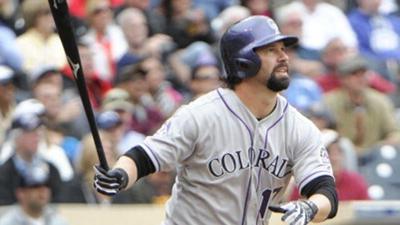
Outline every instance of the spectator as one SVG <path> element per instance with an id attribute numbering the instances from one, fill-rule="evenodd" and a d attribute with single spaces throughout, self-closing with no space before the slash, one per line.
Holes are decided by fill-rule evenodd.
<path id="1" fill-rule="evenodd" d="M 306 111 L 313 105 L 321 101 L 322 99 L 322 91 L 316 82 L 308 77 L 299 73 L 295 72 L 291 74 L 291 84 L 288 89 L 283 92 L 283 95 L 287 98 L 288 102 L 298 110 L 302 112 Z"/>
<path id="2" fill-rule="evenodd" d="M 191 0 L 181 0 L 177 1 L 173 0 L 163 0 L 160 5 L 160 11 L 163 18 L 166 22 L 166 26 L 165 33 L 173 38 L 177 44 L 179 48 L 184 48 L 194 42 L 199 41 L 203 41 L 207 43 L 214 43 L 215 39 L 214 35 L 209 22 L 205 15 L 204 11 L 199 8 L 195 8 Z"/>
<path id="3" fill-rule="evenodd" d="M 207 52 L 203 52 L 199 57 L 192 70 L 192 75 L 190 84 L 191 96 L 189 100 L 193 100 L 210 91 L 222 86 L 222 82 L 220 80 L 221 74 L 221 70 L 218 64 L 218 62 L 214 55 Z"/>
<path id="4" fill-rule="evenodd" d="M 183 102 L 183 96 L 176 90 L 172 86 L 170 82 L 166 80 L 166 75 L 165 68 L 162 63 L 158 58 L 150 57 L 145 59 L 141 62 L 143 69 L 148 72 L 145 77 L 150 95 L 152 96 L 161 113 L 164 118 L 170 117 L 175 111 Z"/>
<path id="5" fill-rule="evenodd" d="M 117 146 L 118 152 L 122 154 L 129 150 L 133 145 L 141 143 L 145 137 L 144 135 L 134 130 L 130 127 L 132 123 L 132 115 L 134 111 L 134 105 L 130 102 L 129 97 L 130 99 L 129 93 L 122 89 L 118 88 L 114 88 L 107 92 L 105 98 L 103 99 L 102 106 L 103 111 L 114 111 L 118 113 L 122 121 L 122 125 L 124 132 L 122 137 Z"/>
<path id="6" fill-rule="evenodd" d="M 68 3 L 69 7 L 69 10 L 72 16 L 76 17 L 83 20 L 85 18 L 88 16 L 86 11 L 85 8 L 87 0 L 69 0 Z M 113 9 L 118 7 L 125 1 L 123 0 L 109 0 L 110 5 Z"/>
<path id="7" fill-rule="evenodd" d="M 49 141 L 46 135 L 47 131 L 46 127 L 42 126 L 41 131 L 39 138 L 39 143 L 35 149 L 41 157 L 52 163 L 57 168 L 61 178 L 63 182 L 67 182 L 71 180 L 74 175 L 72 167 L 63 149 L 59 146 Z M 37 117 L 40 117 L 40 122 L 41 124 L 45 122 L 43 118 L 46 112 L 46 108 L 41 102 L 36 99 L 29 99 L 22 102 L 17 105 L 13 115 L 13 120 L 17 119 L 24 116 L 26 114 L 33 114 Z M 0 153 L 0 162 L 4 162 L 10 158 L 11 158 L 15 151 L 14 144 L 11 137 L 11 140 L 8 140 L 4 145 Z"/>
<path id="8" fill-rule="evenodd" d="M 382 13 L 379 10 L 382 0 L 358 0 L 358 7 L 354 9 L 349 13 L 348 18 L 357 36 L 359 42 L 358 46 L 360 53 L 370 60 L 375 69 L 388 79 L 394 82 L 394 73 L 398 73 L 390 70 L 385 63 L 391 60 L 400 61 L 400 18 L 396 16 Z"/>
<path id="9" fill-rule="evenodd" d="M 16 42 L 16 36 L 14 32 L 9 28 L 3 24 L 0 19 L 0 63 L 9 67 L 16 71 L 21 71 L 22 69 L 22 57 L 21 53 L 18 48 Z"/>
<path id="10" fill-rule="evenodd" d="M 362 175 L 356 172 L 353 172 L 346 169 L 344 164 L 345 160 L 345 156 L 342 148 L 340 144 L 340 136 L 336 131 L 327 129 L 329 130 L 322 130 L 322 139 L 327 150 L 331 163 L 336 185 L 338 196 L 339 201 L 358 200 L 369 200 L 368 191 L 368 187 L 366 181 Z M 299 192 L 297 188 L 291 194 L 290 200 L 295 200 L 299 198 Z"/>
<path id="11" fill-rule="evenodd" d="M 0 66 L 0 145 L 1 147 L 6 137 L 6 130 L 11 126 L 12 116 L 16 104 L 15 99 L 15 88 L 13 82 L 14 72 L 9 68 L 5 66 Z"/>
<path id="12" fill-rule="evenodd" d="M 269 7 L 269 0 L 240 0 L 241 4 L 249 9 L 251 13 L 251 15 L 262 15 L 272 17 L 272 15 L 271 11 Z"/>
<path id="13" fill-rule="evenodd" d="M 367 66 L 366 61 L 359 56 L 354 56 L 343 61 L 339 66 L 341 87 L 326 94 L 324 98 L 326 105 L 332 112 L 337 122 L 337 128 L 340 135 L 349 138 L 355 145 L 358 155 L 362 155 L 370 148 L 374 145 L 383 143 L 392 144 L 400 143 L 400 132 L 399 127 L 396 123 L 393 110 L 393 105 L 388 97 L 368 87 L 366 76 Z"/>
<path id="14" fill-rule="evenodd" d="M 128 46 L 124 37 L 122 30 L 114 24 L 112 11 L 108 0 L 88 0 L 86 4 L 87 21 L 89 25 L 89 32 L 82 37 L 83 41 L 88 44 L 93 53 L 93 63 L 95 71 L 97 71 L 100 79 L 107 81 L 112 81 L 116 74 L 116 63 L 126 51 Z"/>
<path id="15" fill-rule="evenodd" d="M 82 125 L 76 123 L 80 122 L 82 111 L 81 103 L 75 100 L 63 103 L 61 89 L 57 86 L 46 83 L 40 83 L 35 86 L 32 95 L 44 105 L 46 112 L 43 118 L 45 122 L 46 130 L 45 134 L 46 144 L 54 149 L 54 154 L 59 153 L 50 161 L 57 160 L 57 164 L 62 170 L 61 174 L 64 180 L 64 172 L 71 171 L 72 169 L 72 165 L 75 161 L 79 147 L 79 140 L 67 134 L 72 132 L 71 127 L 82 127 Z M 62 148 L 62 153 L 58 150 Z"/>
<path id="16" fill-rule="evenodd" d="M 78 49 L 82 65 L 82 69 L 84 74 L 90 102 L 95 111 L 98 110 L 101 104 L 101 101 L 105 93 L 112 88 L 112 81 L 103 80 L 100 76 L 94 64 L 94 55 L 96 51 L 90 48 L 90 45 L 82 40 L 78 41 Z M 62 73 L 66 76 L 64 80 L 64 84 L 65 88 L 70 89 L 76 90 L 76 83 L 74 79 L 73 74 L 69 66 L 67 64 L 63 69 Z M 75 131 L 80 134 L 88 132 L 88 129 L 83 129 L 84 132 L 80 131 Z"/>
<path id="17" fill-rule="evenodd" d="M 59 201 L 61 197 L 61 181 L 59 173 L 55 166 L 43 158 L 41 154 L 37 151 L 39 150 L 40 137 L 43 133 L 42 121 L 37 114 L 30 112 L 26 112 L 13 118 L 12 130 L 10 131 L 9 138 L 14 154 L 1 164 L 0 169 L 1 176 L 0 177 L 0 204 L 3 205 L 16 203 L 17 199 L 15 191 L 20 183 L 21 175 L 33 178 L 33 172 L 39 168 L 45 168 L 49 173 L 49 184 L 52 194 L 52 200 L 55 202 Z"/>
<path id="18" fill-rule="evenodd" d="M 155 132 L 159 127 L 164 119 L 154 100 L 150 94 L 148 89 L 148 85 L 146 79 L 147 71 L 143 68 L 143 64 L 138 64 L 136 65 L 126 66 L 116 78 L 115 83 L 115 87 L 120 88 L 128 92 L 130 97 L 130 101 L 134 106 L 131 128 L 132 129 L 146 135 Z"/>
<path id="19" fill-rule="evenodd" d="M 92 171 L 92 167 L 98 162 L 98 159 L 96 151 L 96 147 L 93 141 L 93 138 L 91 134 L 87 134 L 82 138 L 81 143 L 81 147 L 80 154 L 76 166 L 76 170 L 82 180 L 82 187 L 81 187 L 84 199 L 83 200 L 84 202 L 92 204 L 102 203 L 107 204 L 111 202 L 111 199 L 106 196 L 100 195 L 95 192 L 92 185 L 92 179 L 94 175 Z M 105 152 L 106 157 L 109 164 L 112 165 L 117 156 L 115 155 L 117 151 L 113 149 L 114 147 L 108 137 L 99 129 L 99 134 L 102 141 L 102 145 Z"/>
<path id="20" fill-rule="evenodd" d="M 333 5 L 326 3 L 321 0 L 296 0 L 286 6 L 287 7 L 295 7 L 302 10 L 303 20 L 303 34 L 300 40 L 304 47 L 309 49 L 320 50 L 328 43 L 328 41 L 335 37 L 340 37 L 349 48 L 357 48 L 357 39 L 345 15 L 340 9 Z"/>
<path id="21" fill-rule="evenodd" d="M 336 122 L 332 114 L 323 103 L 320 102 L 315 104 L 308 108 L 307 112 L 304 112 L 305 116 L 311 120 L 320 130 L 336 130 Z M 358 163 L 358 159 L 355 151 L 354 146 L 350 139 L 345 137 L 340 137 L 339 144 L 343 152 L 344 156 L 344 160 L 343 165 L 347 170 L 352 171 L 359 172 Z"/>
<path id="22" fill-rule="evenodd" d="M 194 4 L 196 8 L 198 8 L 202 9 L 205 13 L 208 20 L 210 21 L 219 15 L 219 13 L 228 7 L 232 6 L 232 5 L 236 4 L 237 0 L 217 0 L 219 1 L 213 0 L 193 0 L 193 4 Z"/>
<path id="23" fill-rule="evenodd" d="M 25 31 L 25 22 L 21 14 L 21 8 L 20 1 L 10 0 L 3 0 L 1 1 L 0 2 L 0 23 L 2 23 L 8 27 L 13 30 L 13 32 L 17 35 L 19 35 Z"/>
<path id="24" fill-rule="evenodd" d="M 243 6 L 236 5 L 232 5 L 223 10 L 220 14 L 211 21 L 211 26 L 215 33 L 218 38 L 222 37 L 221 36 L 227 29 L 230 26 L 234 23 L 251 15 L 250 10 L 247 8 Z"/>
<path id="25" fill-rule="evenodd" d="M 358 7 L 352 10 L 349 14 L 349 20 L 359 40 L 359 47 L 361 54 L 363 54 L 367 57 L 375 60 L 400 59 L 400 41 L 398 36 L 400 35 L 400 19 L 397 17 L 381 13 L 379 10 L 382 0 L 358 0 Z"/>
<path id="26" fill-rule="evenodd" d="M 176 49 L 176 45 L 172 39 L 172 38 L 167 35 L 163 34 L 156 34 L 149 37 L 149 32 L 146 25 L 148 22 L 146 18 L 143 13 L 139 10 L 134 8 L 127 8 L 120 13 L 117 18 L 117 22 L 121 27 L 123 31 L 129 46 L 129 48 L 126 53 L 122 56 L 117 65 L 119 70 L 124 66 L 133 64 L 137 63 L 143 59 L 147 57 L 155 57 L 168 67 L 170 63 L 169 60 L 169 55 Z M 132 29 L 133 26 L 136 29 Z"/>
<path id="27" fill-rule="evenodd" d="M 118 17 L 121 12 L 128 8 L 133 8 L 139 10 L 143 13 L 146 18 L 147 22 L 146 25 L 149 31 L 149 34 L 152 35 L 159 33 L 163 33 L 165 29 L 165 21 L 161 19 L 159 13 L 156 13 L 156 12 L 151 5 L 152 1 L 148 0 L 124 0 L 124 2 L 121 6 L 117 8 L 115 13 L 117 17 Z"/>
<path id="28" fill-rule="evenodd" d="M 44 0 L 27 0 L 22 3 L 22 9 L 25 20 L 27 31 L 17 38 L 17 46 L 22 55 L 23 61 L 23 69 L 25 73 L 29 75 L 36 68 L 42 65 L 52 64 L 55 68 L 60 68 L 66 64 L 66 59 L 61 42 L 57 34 L 54 33 L 55 26 L 49 7 L 48 2 Z"/>
<path id="29" fill-rule="evenodd" d="M 352 54 L 350 50 L 341 39 L 338 37 L 330 40 L 327 44 L 323 49 L 321 55 L 321 60 L 325 68 L 324 72 L 315 78 L 316 82 L 317 82 L 324 92 L 328 92 L 337 88 L 340 87 L 340 76 L 338 73 L 338 65 Z"/>
<path id="30" fill-rule="evenodd" d="M 92 181 L 94 176 L 93 167 L 98 163 L 98 159 L 94 142 L 91 134 L 87 134 L 82 140 L 82 147 L 81 154 L 77 166 L 77 170 L 83 179 L 82 191 L 84 195 L 84 199 L 86 203 L 106 204 L 115 203 L 129 203 L 133 201 L 130 196 L 130 191 L 123 192 L 120 196 L 113 198 L 95 192 Z M 96 118 L 99 131 L 105 153 L 105 156 L 110 166 L 113 166 L 120 155 L 120 153 L 117 147 L 123 136 L 124 128 L 122 119 L 119 114 L 113 111 L 103 111 Z"/>
<path id="31" fill-rule="evenodd" d="M 324 92 L 328 92 L 337 88 L 340 87 L 340 76 L 338 73 L 338 65 L 352 55 L 357 54 L 348 49 L 340 38 L 333 38 L 327 45 L 323 50 L 322 53 L 321 59 L 325 67 L 325 73 L 320 75 L 315 78 L 318 83 Z M 382 75 L 373 70 L 369 70 L 367 74 L 368 85 L 373 88 L 381 92 L 386 93 L 393 93 L 396 88 L 394 84 L 389 81 L 384 79 Z"/>
<path id="32" fill-rule="evenodd" d="M 15 193 L 17 204 L 3 214 L 0 220 L 0 225 L 20 225 L 35 224 L 58 225 L 67 225 L 66 220 L 59 215 L 49 204 L 51 200 L 52 190 L 50 185 L 52 181 L 50 166 L 44 161 L 39 160 L 31 165 L 27 165 L 23 163 L 19 164 L 21 167 L 17 169 L 17 173 L 12 175 L 17 176 Z"/>
<path id="33" fill-rule="evenodd" d="M 292 70 L 309 77 L 314 77 L 322 72 L 322 66 L 320 62 L 320 54 L 319 50 L 311 49 L 305 46 L 300 42 L 296 47 L 290 50 L 292 60 L 291 61 Z M 281 7 L 276 9 L 274 14 L 277 22 L 283 34 L 296 36 L 301 39 L 304 31 L 304 14 L 303 10 L 301 6 L 294 4 L 289 5 Z"/>
<path id="34" fill-rule="evenodd" d="M 308 110 L 304 112 L 305 116 L 311 120 L 320 130 L 329 129 L 335 129 L 336 131 L 336 122 L 332 114 L 325 105 L 321 102 L 314 104 L 308 108 Z"/>
<path id="35" fill-rule="evenodd" d="M 116 19 L 123 32 L 128 44 L 128 48 L 127 50 L 120 59 L 117 64 L 118 70 L 124 66 L 131 64 L 137 63 L 148 53 L 145 48 L 145 44 L 148 38 L 149 34 L 147 24 L 147 20 L 144 14 L 139 9 L 131 8 L 127 8 L 120 12 Z"/>

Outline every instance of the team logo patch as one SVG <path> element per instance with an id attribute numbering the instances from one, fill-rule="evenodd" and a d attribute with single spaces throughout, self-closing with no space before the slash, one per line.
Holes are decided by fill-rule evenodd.
<path id="1" fill-rule="evenodd" d="M 268 19 L 268 24 L 269 22 L 270 26 L 274 32 L 274 33 L 278 34 L 279 32 L 280 34 L 279 29 L 277 25 L 272 19 Z"/>
<path id="2" fill-rule="evenodd" d="M 326 148 L 325 147 L 321 147 L 320 152 L 320 159 L 322 163 L 330 163 L 329 155 Z"/>

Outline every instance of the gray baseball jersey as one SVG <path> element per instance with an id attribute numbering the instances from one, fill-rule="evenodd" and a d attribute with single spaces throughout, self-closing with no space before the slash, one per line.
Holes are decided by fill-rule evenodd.
<path id="1" fill-rule="evenodd" d="M 153 136 L 146 138 L 142 145 L 154 164 L 157 171 L 168 171 L 176 168 L 177 174 L 171 197 L 167 203 L 165 225 L 189 224 L 193 225 L 208 224 L 250 225 L 267 224 L 270 216 L 268 204 L 278 204 L 291 176 L 294 175 L 297 184 L 301 188 L 314 178 L 324 175 L 332 175 L 331 166 L 325 150 L 322 144 L 319 131 L 311 122 L 289 105 L 285 98 L 278 96 L 278 102 L 273 112 L 267 117 L 261 120 L 256 119 L 232 90 L 220 88 L 201 97 L 189 104 L 180 108 Z"/>

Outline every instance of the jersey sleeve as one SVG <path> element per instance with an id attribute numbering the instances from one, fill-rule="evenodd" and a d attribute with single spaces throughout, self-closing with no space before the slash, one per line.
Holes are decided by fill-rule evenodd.
<path id="1" fill-rule="evenodd" d="M 185 105 L 179 109 L 171 118 L 169 118 L 153 136 L 148 136 L 141 145 L 154 164 L 156 171 L 169 171 L 175 168 L 177 164 L 180 164 L 193 153 L 194 148 L 198 132 L 198 127 L 192 115 Z"/>
<path id="2" fill-rule="evenodd" d="M 321 134 L 317 127 L 314 126 L 311 121 L 305 121 L 301 127 L 296 131 L 297 141 L 294 143 L 298 143 L 294 146 L 293 155 L 293 172 L 296 183 L 300 190 L 309 182 L 314 179 L 320 176 L 328 175 L 333 177 L 332 169 L 327 151 L 325 147 L 323 146 L 321 138 Z"/>

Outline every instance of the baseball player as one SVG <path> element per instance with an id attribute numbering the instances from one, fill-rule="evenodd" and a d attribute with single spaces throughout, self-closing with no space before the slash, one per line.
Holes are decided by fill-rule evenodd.
<path id="1" fill-rule="evenodd" d="M 95 187 L 102 194 L 113 195 L 131 186 L 138 179 L 151 173 L 176 169 L 177 175 L 171 197 L 167 203 L 164 225 L 188 224 L 267 225 L 272 210 L 284 213 L 281 219 L 291 225 L 305 225 L 311 221 L 320 222 L 335 216 L 338 206 L 336 190 L 330 163 L 322 143 L 319 130 L 307 119 L 295 110 L 279 93 L 289 85 L 287 48 L 299 42 L 296 37 L 282 35 L 274 21 L 266 16 L 251 16 L 231 26 L 224 34 L 219 44 L 226 73 L 224 78 L 228 88 L 219 88 L 182 107 L 152 136 L 147 137 L 142 144 L 134 147 L 120 158 L 113 169 L 106 171 L 96 166 Z M 292 175 L 305 199 L 281 204 L 281 197 Z"/>

